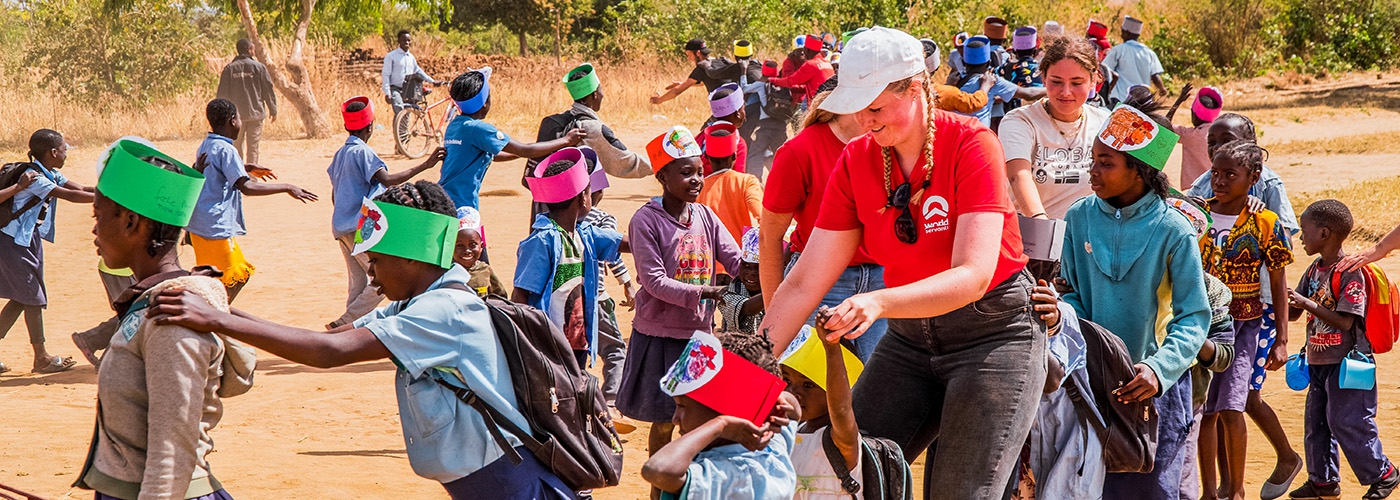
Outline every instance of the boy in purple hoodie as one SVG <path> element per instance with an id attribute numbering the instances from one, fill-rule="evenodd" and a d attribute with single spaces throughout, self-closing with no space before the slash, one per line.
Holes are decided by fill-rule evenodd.
<path id="1" fill-rule="evenodd" d="M 699 147 L 689 130 L 678 126 L 654 139 L 646 146 L 656 177 L 663 187 L 663 196 L 651 200 L 634 214 L 629 227 L 629 235 L 640 291 L 636 296 L 636 312 L 616 407 L 626 417 L 652 423 L 648 449 L 655 452 L 671 441 L 675 403 L 656 383 L 682 354 L 692 334 L 697 331 L 711 333 L 716 300 L 720 299 L 724 289 L 712 283 L 716 261 L 730 269 L 739 269 L 741 251 L 733 238 L 710 208 L 695 202 L 704 184 Z"/>

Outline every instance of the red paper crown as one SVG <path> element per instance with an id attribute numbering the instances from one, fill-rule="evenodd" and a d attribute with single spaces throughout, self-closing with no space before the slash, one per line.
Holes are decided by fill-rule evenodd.
<path id="1" fill-rule="evenodd" d="M 346 130 L 351 131 L 355 131 L 363 129 L 373 123 L 374 119 L 373 105 L 369 98 L 365 96 L 358 96 L 351 98 L 343 103 L 342 108 L 342 112 Z M 365 107 L 358 111 L 352 112 L 348 111 L 349 106 L 356 102 L 361 102 L 365 103 Z"/>
<path id="2" fill-rule="evenodd" d="M 687 396 L 721 414 L 742 418 L 762 427 L 767 421 L 786 385 L 782 379 L 739 356 L 722 348 L 718 339 L 706 332 L 696 332 L 680 357 L 660 381 L 662 391 L 672 396 Z"/>
<path id="3" fill-rule="evenodd" d="M 737 129 L 731 122 L 719 121 L 706 128 L 703 137 L 703 148 L 706 156 L 717 158 L 725 158 L 737 153 L 740 138 L 737 133 Z M 715 135 L 715 133 L 727 132 L 727 134 Z"/>

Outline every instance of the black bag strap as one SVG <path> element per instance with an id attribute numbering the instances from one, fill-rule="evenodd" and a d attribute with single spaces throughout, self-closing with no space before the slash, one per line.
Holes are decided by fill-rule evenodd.
<path id="1" fill-rule="evenodd" d="M 457 396 L 459 400 L 476 410 L 481 414 L 493 439 L 504 452 L 514 465 L 519 465 L 523 460 L 510 444 L 502 432 L 502 428 L 514 435 L 529 449 L 537 454 L 544 445 L 529 432 L 524 430 L 476 395 L 472 390 L 456 386 L 447 382 L 438 376 L 430 375 L 438 383 L 447 388 Z M 449 289 L 469 293 L 476 297 L 478 292 L 459 282 L 446 282 L 438 289 Z"/>
<path id="2" fill-rule="evenodd" d="M 509 443 L 502 432 L 502 428 L 512 433 L 529 449 L 537 454 L 544 445 L 533 436 L 520 428 L 470 390 L 455 386 L 438 377 L 433 376 L 436 382 L 452 391 L 461 401 L 479 412 L 482 416 L 487 428 L 493 439 L 511 461 L 513 465 L 520 465 L 522 458 Z"/>
<path id="3" fill-rule="evenodd" d="M 848 493 L 854 496 L 861 490 L 861 484 L 852 478 L 849 467 L 840 451 L 836 446 L 831 435 L 830 428 L 828 428 L 823 432 L 822 443 L 823 450 L 835 474 L 840 481 L 843 489 Z"/>
<path id="4" fill-rule="evenodd" d="M 1075 379 L 1072 376 L 1067 378 L 1063 386 L 1079 414 L 1082 420 L 1086 421 L 1096 432 L 1101 439 L 1105 436 L 1107 430 L 1106 423 L 1102 421 L 1100 417 L 1095 410 L 1084 397 L 1076 383 Z"/>

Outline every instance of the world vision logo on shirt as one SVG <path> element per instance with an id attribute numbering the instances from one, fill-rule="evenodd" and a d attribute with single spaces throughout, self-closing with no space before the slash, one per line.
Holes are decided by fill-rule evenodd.
<path id="1" fill-rule="evenodd" d="M 949 229 L 948 212 L 949 207 L 946 199 L 940 196 L 929 196 L 925 200 L 922 206 L 922 214 L 925 221 L 923 227 L 926 234 L 937 232 L 945 231 Z"/>

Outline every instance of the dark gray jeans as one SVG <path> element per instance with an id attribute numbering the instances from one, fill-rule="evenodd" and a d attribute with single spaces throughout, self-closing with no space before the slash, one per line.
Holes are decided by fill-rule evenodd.
<path id="1" fill-rule="evenodd" d="M 1022 272 L 1000 284 L 976 302 L 945 315 L 922 319 L 890 319 L 889 333 L 882 339 L 854 388 L 853 405 L 861 430 L 870 435 L 890 439 L 900 445 L 910 463 L 937 438 L 939 451 L 927 463 L 924 499 L 985 499 L 1001 497 L 1035 417 L 1045 379 L 1045 326 L 1032 312 L 1030 298 L 1032 283 L 1028 273 Z"/>

